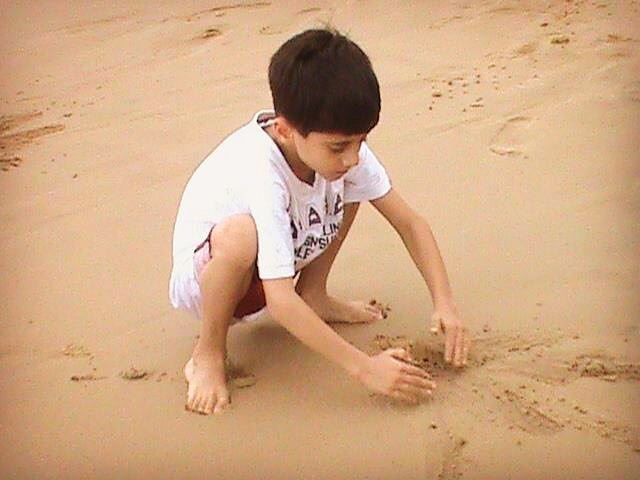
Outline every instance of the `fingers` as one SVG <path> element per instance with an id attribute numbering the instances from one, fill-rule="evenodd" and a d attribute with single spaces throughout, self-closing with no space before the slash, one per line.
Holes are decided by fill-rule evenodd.
<path id="1" fill-rule="evenodd" d="M 415 401 L 419 401 L 424 400 L 430 398 L 432 394 L 432 390 L 422 387 L 418 387 L 407 383 L 403 383 L 398 386 L 398 390 L 413 398 Z"/>
<path id="2" fill-rule="evenodd" d="M 420 377 L 413 375 L 407 375 L 403 377 L 402 381 L 407 384 L 416 387 L 420 388 L 426 391 L 435 389 L 436 383 L 432 380 L 428 378 Z"/>
<path id="3" fill-rule="evenodd" d="M 454 350 L 456 342 L 457 333 L 458 333 L 456 328 L 449 328 L 445 333 L 445 349 L 444 354 L 445 362 L 451 363 L 453 359 Z"/>
<path id="4" fill-rule="evenodd" d="M 430 332 L 435 335 L 436 334 L 440 331 L 442 330 L 442 326 L 440 317 L 438 315 L 434 315 L 433 314 L 431 323 Z"/>
<path id="5" fill-rule="evenodd" d="M 407 383 L 399 383 L 392 392 L 391 395 L 394 399 L 415 405 L 431 397 L 432 393 L 432 389 L 427 389 L 422 387 L 418 387 Z"/>
<path id="6" fill-rule="evenodd" d="M 432 377 L 428 372 L 421 368 L 414 365 L 405 363 L 402 367 L 401 371 L 413 377 L 429 379 Z"/>
<path id="7" fill-rule="evenodd" d="M 406 396 L 410 397 L 410 403 L 417 403 L 430 397 L 437 384 L 430 379 L 430 375 L 425 370 L 409 364 L 404 364 L 401 368 L 402 375 L 398 380 L 395 389 L 400 391 Z"/>
<path id="8" fill-rule="evenodd" d="M 388 349 L 383 352 L 390 356 L 400 360 L 411 361 L 411 357 L 408 351 L 403 348 L 390 348 L 392 349 Z"/>
<path id="9" fill-rule="evenodd" d="M 417 403 L 415 398 L 404 392 L 400 390 L 395 390 L 391 395 L 394 399 L 407 403 L 411 404 L 415 404 Z"/>
<path id="10" fill-rule="evenodd" d="M 457 334 L 456 339 L 455 349 L 454 356 L 454 366 L 460 366 L 466 364 L 469 346 L 470 343 L 467 329 L 464 327 L 460 327 Z"/>

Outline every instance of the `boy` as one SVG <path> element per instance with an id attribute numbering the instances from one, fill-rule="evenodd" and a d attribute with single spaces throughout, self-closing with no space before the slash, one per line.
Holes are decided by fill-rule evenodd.
<path id="1" fill-rule="evenodd" d="M 202 319 L 200 335 L 184 371 L 188 386 L 186 408 L 202 414 L 219 413 L 230 403 L 224 368 L 227 330 L 236 319 L 247 319 L 267 307 L 272 317 L 308 346 L 341 366 L 370 389 L 413 404 L 430 395 L 435 385 L 425 371 L 413 365 L 403 349 L 391 349 L 370 357 L 341 338 L 326 322 L 371 322 L 381 317 L 382 311 L 361 302 L 344 302 L 326 294 L 327 275 L 355 217 L 360 201 L 370 201 L 398 232 L 426 282 L 433 300 L 432 332 L 445 332 L 445 360 L 458 366 L 465 365 L 469 344 L 467 332 L 456 310 L 442 260 L 428 223 L 407 205 L 392 187 L 385 171 L 365 142 L 367 134 L 378 122 L 380 107 L 379 86 L 368 57 L 357 45 L 336 31 L 310 29 L 291 38 L 274 53 L 269 66 L 269 80 L 275 111 L 259 111 L 250 122 L 225 139 L 196 169 L 183 192 L 175 225 L 170 295 L 173 307 L 190 309 Z"/>

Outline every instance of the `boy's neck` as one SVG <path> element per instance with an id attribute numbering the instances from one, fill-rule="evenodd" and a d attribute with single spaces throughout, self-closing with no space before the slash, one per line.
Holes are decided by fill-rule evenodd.
<path id="1" fill-rule="evenodd" d="M 295 149 L 295 146 L 287 142 L 280 141 L 277 136 L 273 125 L 269 125 L 264 129 L 278 147 L 290 168 L 296 177 L 305 183 L 312 185 L 314 184 L 316 172 L 307 166 L 300 158 Z"/>

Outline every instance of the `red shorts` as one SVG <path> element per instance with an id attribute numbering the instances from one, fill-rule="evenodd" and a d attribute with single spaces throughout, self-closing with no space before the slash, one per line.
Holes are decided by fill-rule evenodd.
<path id="1" fill-rule="evenodd" d="M 245 295 L 240 301 L 237 306 L 234 315 L 237 318 L 241 318 L 247 315 L 258 312 L 266 306 L 266 302 L 262 282 L 258 276 L 257 265 L 254 269 L 254 273 L 248 290 Z"/>

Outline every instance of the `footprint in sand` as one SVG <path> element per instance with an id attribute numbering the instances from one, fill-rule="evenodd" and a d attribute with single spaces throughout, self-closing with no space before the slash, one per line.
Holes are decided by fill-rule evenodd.
<path id="1" fill-rule="evenodd" d="M 489 150 L 494 153 L 501 156 L 520 157 L 523 153 L 522 149 L 526 139 L 526 135 L 531 123 L 531 118 L 524 116 L 516 116 L 510 118 L 503 124 L 490 142 Z"/>

